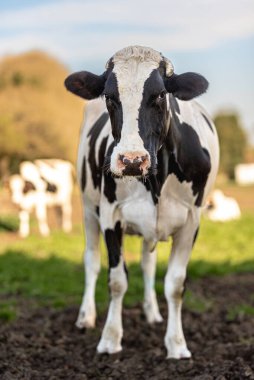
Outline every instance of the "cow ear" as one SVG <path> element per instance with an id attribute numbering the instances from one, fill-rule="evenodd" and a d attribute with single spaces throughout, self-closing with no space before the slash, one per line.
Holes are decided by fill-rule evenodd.
<path id="1" fill-rule="evenodd" d="M 178 75 L 174 74 L 165 80 L 165 86 L 168 92 L 173 94 L 177 98 L 181 100 L 190 100 L 206 92 L 209 84 L 207 80 L 201 75 L 196 73 L 189 72 Z"/>
<path id="2" fill-rule="evenodd" d="M 101 95 L 104 89 L 106 78 L 105 73 L 100 76 L 94 74 L 86 71 L 82 71 L 80 72 L 74 73 L 66 78 L 64 83 L 67 89 L 71 92 L 87 100 L 95 99 Z"/>

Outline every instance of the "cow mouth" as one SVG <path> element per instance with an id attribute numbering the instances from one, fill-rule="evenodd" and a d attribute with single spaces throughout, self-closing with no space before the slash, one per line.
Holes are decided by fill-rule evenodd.
<path id="1" fill-rule="evenodd" d="M 132 167 L 126 167 L 122 172 L 122 176 L 131 176 L 138 177 L 143 176 L 143 172 L 142 168 L 141 168 L 138 166 L 133 165 Z"/>

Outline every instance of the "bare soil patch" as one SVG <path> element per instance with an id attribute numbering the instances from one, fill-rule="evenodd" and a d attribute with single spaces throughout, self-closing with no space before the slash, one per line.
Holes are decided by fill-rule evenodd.
<path id="1" fill-rule="evenodd" d="M 244 305 L 253 306 L 254 274 L 242 274 L 222 277 L 214 277 L 192 281 L 187 284 L 189 290 L 199 298 L 209 300 L 212 304 L 211 308 L 203 312 L 191 311 L 185 307 L 183 313 L 184 328 L 188 344 L 193 356 L 192 360 L 166 360 L 166 354 L 163 343 L 166 326 L 165 319 L 162 324 L 150 326 L 146 323 L 140 305 L 124 310 L 124 329 L 123 352 L 111 356 L 96 354 L 96 348 L 106 315 L 99 315 L 96 329 L 88 331 L 79 331 L 74 325 L 78 310 L 78 306 L 71 306 L 63 310 L 56 310 L 49 308 L 37 308 L 31 307 L 31 302 L 22 300 L 20 304 L 20 314 L 17 320 L 8 324 L 2 324 L 0 328 L 0 380 L 22 379 L 26 380 L 61 379 L 75 379 L 79 380 L 94 379 L 119 379 L 123 380 L 144 379 L 158 380 L 163 379 L 169 379 L 224 380 L 254 379 L 254 317 L 239 308 L 239 312 L 231 312 L 237 307 Z M 165 301 L 161 300 L 160 305 L 163 316 L 166 320 L 167 310 Z"/>

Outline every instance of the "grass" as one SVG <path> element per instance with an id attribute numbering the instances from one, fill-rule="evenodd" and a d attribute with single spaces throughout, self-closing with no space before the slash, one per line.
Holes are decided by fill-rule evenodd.
<path id="1" fill-rule="evenodd" d="M 234 318 L 240 317 L 240 318 L 246 315 L 254 316 L 254 307 L 250 305 L 246 304 L 240 304 L 242 305 L 237 305 L 233 307 L 228 309 L 227 316 L 228 317 L 226 317 L 228 321 L 232 321 L 236 319 Z"/>
<path id="2" fill-rule="evenodd" d="M 0 232 L 2 231 L 6 231 L 13 232 L 17 231 L 19 227 L 19 222 L 17 217 L 11 215 L 11 216 L 0 217 Z"/>
<path id="3" fill-rule="evenodd" d="M 43 238 L 38 235 L 33 235 L 24 240 L 18 238 L 10 239 L 11 234 L 0 233 L 2 244 L 0 251 L 0 300 L 4 299 L 0 305 L 0 319 L 7 321 L 12 320 L 16 314 L 16 305 L 12 303 L 8 304 L 7 299 L 29 299 L 39 305 L 50 305 L 57 308 L 72 304 L 78 305 L 81 300 L 83 288 L 83 273 L 82 254 L 84 247 L 84 241 L 81 225 L 76 225 L 72 233 L 67 235 L 60 231 L 54 231 L 49 238 Z M 240 220 L 226 223 L 215 223 L 204 219 L 201 224 L 201 230 L 192 254 L 191 260 L 188 269 L 188 275 L 192 278 L 197 278 L 209 275 L 224 275 L 229 273 L 254 271 L 254 241 L 253 237 L 254 215 L 246 214 Z M 140 267 L 141 238 L 126 236 L 124 243 L 124 249 L 129 272 L 129 287 L 125 299 L 125 305 L 130 306 L 142 300 L 143 287 L 142 274 Z M 101 240 L 102 262 L 102 270 L 98 281 L 96 301 L 99 311 L 105 309 L 108 304 L 107 277 L 107 258 L 104 244 Z M 170 248 L 170 243 L 158 243 L 158 265 L 156 286 L 159 294 L 163 295 L 163 282 L 167 266 Z M 186 297 L 186 304 L 189 309 L 201 312 L 208 310 L 212 305 L 209 301 L 198 299 L 193 295 L 187 292 Z"/>

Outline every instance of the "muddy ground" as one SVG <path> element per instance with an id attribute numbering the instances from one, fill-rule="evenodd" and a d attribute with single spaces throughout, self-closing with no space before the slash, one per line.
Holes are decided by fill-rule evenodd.
<path id="1" fill-rule="evenodd" d="M 193 355 L 192 360 L 166 360 L 163 339 L 166 327 L 166 323 L 150 327 L 146 323 L 140 305 L 124 310 L 124 329 L 123 352 L 110 356 L 96 354 L 96 347 L 105 318 L 105 314 L 99 316 L 96 330 L 90 331 L 80 331 L 74 327 L 74 323 L 78 310 L 78 306 L 71 306 L 61 311 L 48 308 L 31 308 L 29 302 L 22 302 L 19 319 L 9 324 L 2 324 L 0 328 L 0 380 L 22 379 L 26 380 L 89 379 L 119 379 L 123 380 L 142 379 L 158 380 L 163 379 L 191 379 L 208 380 L 213 379 L 224 380 L 254 379 L 254 316 L 244 312 L 244 305 L 254 305 L 254 274 L 242 274 L 222 277 L 207 278 L 188 282 L 188 289 L 201 299 L 208 300 L 209 308 L 201 313 L 184 308 L 183 317 L 185 333 L 189 347 Z M 163 298 L 160 303 L 162 314 L 166 318 L 167 310 Z"/>

